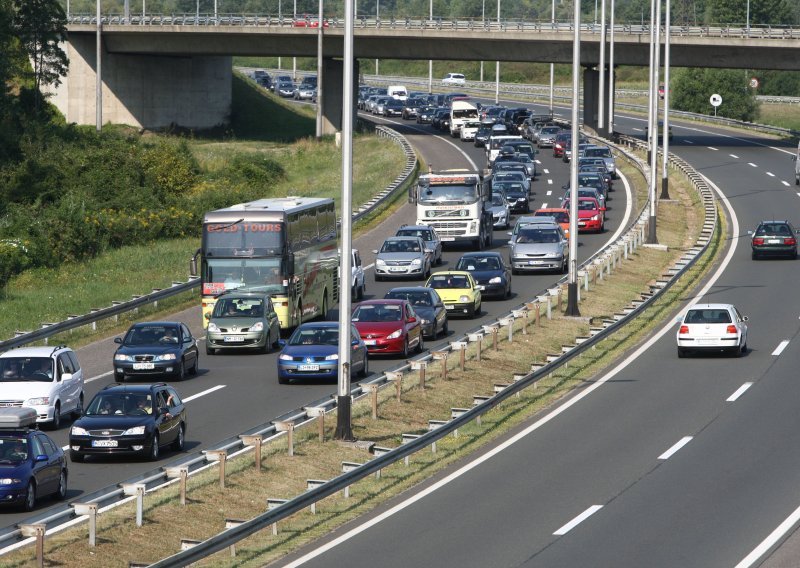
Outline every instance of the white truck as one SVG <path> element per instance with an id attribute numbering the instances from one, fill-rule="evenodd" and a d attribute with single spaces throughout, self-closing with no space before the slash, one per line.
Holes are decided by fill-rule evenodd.
<path id="1" fill-rule="evenodd" d="M 462 100 L 454 100 L 451 105 L 450 116 L 450 133 L 452 137 L 459 137 L 462 125 L 468 121 L 479 121 L 478 109 L 473 103 Z"/>
<path id="2" fill-rule="evenodd" d="M 450 170 L 439 173 L 421 174 L 416 185 L 410 189 L 410 201 L 417 204 L 417 224 L 433 226 L 443 243 L 470 241 L 478 251 L 492 245 L 493 217 L 490 209 L 491 203 L 491 193 L 490 184 L 477 173 L 460 170 Z"/>

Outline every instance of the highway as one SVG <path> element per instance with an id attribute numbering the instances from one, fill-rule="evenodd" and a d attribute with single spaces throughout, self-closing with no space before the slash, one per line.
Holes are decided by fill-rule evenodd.
<path id="1" fill-rule="evenodd" d="M 677 126 L 670 150 L 687 160 L 719 188 L 730 207 L 731 220 L 720 264 L 698 295 L 684 301 L 731 302 L 750 318 L 749 353 L 741 359 L 715 356 L 677 359 L 673 323 L 668 322 L 641 348 L 608 373 L 595 378 L 594 383 L 482 451 L 354 523 L 281 562 L 280 566 L 381 566 L 682 567 L 752 566 L 771 543 L 762 541 L 800 505 L 800 419 L 796 410 L 800 387 L 794 375 L 800 354 L 797 338 L 800 314 L 794 309 L 796 262 L 780 260 L 751 261 L 747 232 L 763 219 L 785 218 L 798 208 L 800 196 L 793 184 L 789 146 L 746 134 L 733 134 L 706 127 Z M 643 119 L 618 119 L 621 131 L 641 135 Z"/>
<path id="2" fill-rule="evenodd" d="M 323 383 L 278 385 L 276 369 L 277 353 L 265 354 L 223 354 L 212 356 L 201 355 L 199 374 L 175 385 L 183 398 L 188 401 L 187 451 L 191 452 L 210 447 L 220 441 L 253 428 L 312 402 L 335 394 L 336 385 Z M 436 169 L 456 168 L 481 169 L 485 166 L 484 150 L 433 130 L 431 126 L 397 120 L 389 122 L 405 135 L 421 157 Z M 89 458 L 85 464 L 69 464 L 69 500 L 81 500 L 81 496 L 181 459 L 175 452 L 164 452 L 161 461 L 153 462 Z M 491 320 L 528 300 L 559 279 L 561 274 L 514 275 L 512 282 L 513 294 L 509 300 L 483 302 L 482 313 L 477 319 L 450 319 L 449 337 L 425 343 L 429 349 L 478 326 L 481 320 Z M 106 338 L 77 351 L 87 381 L 86 404 L 96 392 L 114 380 L 110 372 L 115 345 L 112 338 Z M 547 205 L 557 205 L 569 177 L 567 164 L 553 158 L 551 149 L 543 149 L 540 155 L 539 175 L 534 183 L 535 196 L 531 203 L 532 209 Z M 637 212 L 627 212 L 623 180 L 616 180 L 609 204 L 605 234 L 580 236 L 579 257 L 583 260 L 606 243 L 622 224 L 627 225 Z M 355 248 L 360 250 L 365 266 L 370 266 L 375 258 L 371 251 L 402 224 L 415 222 L 415 208 L 406 204 L 379 226 L 354 240 Z M 372 270 L 367 269 L 367 298 L 381 298 L 392 287 L 408 285 L 409 281 L 375 282 Z M 202 337 L 199 306 L 174 315 L 174 319 L 187 323 L 197 337 Z M 465 244 L 445 249 L 443 264 L 433 270 L 445 270 L 453 267 L 460 256 L 469 249 Z M 370 369 L 373 373 L 401 365 L 402 359 L 374 357 L 370 361 Z M 62 446 L 67 446 L 70 421 L 65 419 L 65 426 L 50 435 Z M 495 231 L 493 249 L 502 251 L 508 238 L 504 231 Z M 21 513 L 9 512 L 4 515 L 6 527 L 30 517 Z M 35 514 L 44 514 L 54 503 L 46 500 L 39 503 Z"/>

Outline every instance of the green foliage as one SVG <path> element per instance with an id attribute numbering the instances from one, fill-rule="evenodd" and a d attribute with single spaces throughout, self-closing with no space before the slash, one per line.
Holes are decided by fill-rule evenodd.
<path id="1" fill-rule="evenodd" d="M 144 145 L 140 154 L 140 159 L 144 176 L 143 182 L 147 186 L 152 187 L 155 192 L 162 197 L 170 196 L 174 197 L 183 195 L 190 190 L 197 180 L 198 167 L 185 140 L 176 142 L 158 138 L 154 143 Z"/>
<path id="2" fill-rule="evenodd" d="M 753 121 L 756 115 L 757 107 L 754 95 L 748 86 L 748 77 L 739 70 L 707 69 L 693 69 L 686 68 L 676 70 L 671 81 L 673 94 L 672 103 L 675 109 L 691 112 L 709 114 L 714 112 L 709 100 L 710 96 L 715 93 L 722 97 L 722 104 L 717 111 L 717 115 L 744 121 Z"/>
<path id="3" fill-rule="evenodd" d="M 2 239 L 0 242 L 0 295 L 12 276 L 26 269 L 29 265 L 29 260 L 28 249 L 22 241 L 11 239 Z"/>
<path id="4" fill-rule="evenodd" d="M 753 75 L 759 79 L 760 84 L 757 95 L 765 95 L 792 96 L 796 97 L 800 96 L 800 72 L 778 71 L 777 70 L 755 72 Z"/>

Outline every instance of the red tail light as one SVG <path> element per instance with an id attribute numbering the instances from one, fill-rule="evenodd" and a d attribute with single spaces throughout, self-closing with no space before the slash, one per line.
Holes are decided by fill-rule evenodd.
<path id="1" fill-rule="evenodd" d="M 764 243 L 764 239 L 762 238 L 753 238 L 752 243 L 754 245 L 763 245 Z"/>
<path id="2" fill-rule="evenodd" d="M 797 242 L 796 238 L 792 237 L 785 237 L 784 240 L 784 244 L 787 245 L 795 245 L 798 243 Z"/>
<path id="3" fill-rule="evenodd" d="M 681 334 L 685 334 L 689 333 L 689 329 L 687 325 L 681 325 L 679 332 Z"/>
<path id="4" fill-rule="evenodd" d="M 726 333 L 731 334 L 735 334 L 737 333 L 737 329 L 735 325 L 728 325 L 726 331 Z"/>

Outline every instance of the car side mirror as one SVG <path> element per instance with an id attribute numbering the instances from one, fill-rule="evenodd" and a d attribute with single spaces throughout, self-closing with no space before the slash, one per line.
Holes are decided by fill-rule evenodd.
<path id="1" fill-rule="evenodd" d="M 35 456 L 34 462 L 38 463 L 39 462 L 47 462 L 48 460 L 48 456 L 43 454 L 42 454 Z"/>
<path id="2" fill-rule="evenodd" d="M 417 318 L 415 317 L 408 317 L 406 321 L 408 322 L 406 323 L 413 323 L 417 321 Z"/>
<path id="3" fill-rule="evenodd" d="M 485 286 L 483 285 L 477 285 L 475 288 L 476 290 L 483 291 L 485 290 Z"/>
<path id="4" fill-rule="evenodd" d="M 59 380 L 66 381 L 71 380 L 73 376 L 73 374 L 71 373 L 62 373 L 60 376 Z"/>
<path id="5" fill-rule="evenodd" d="M 600 207 L 600 211 L 604 212 L 608 209 L 605 207 Z"/>
<path id="6" fill-rule="evenodd" d="M 281 348 L 285 347 L 287 343 L 285 339 L 279 339 L 278 344 Z"/>
<path id="7" fill-rule="evenodd" d="M 118 337 L 114 338 L 114 343 L 118 344 L 122 344 L 123 342 L 122 338 L 121 337 Z"/>
<path id="8" fill-rule="evenodd" d="M 742 319 L 742 321 L 746 321 L 745 322 L 749 321 L 749 317 L 747 316 L 743 316 Z"/>
<path id="9" fill-rule="evenodd" d="M 360 342 L 358 339 L 353 339 L 351 342 L 352 346 L 358 346 Z"/>
<path id="10" fill-rule="evenodd" d="M 374 254 L 378 254 L 378 250 L 372 250 L 373 255 Z"/>

